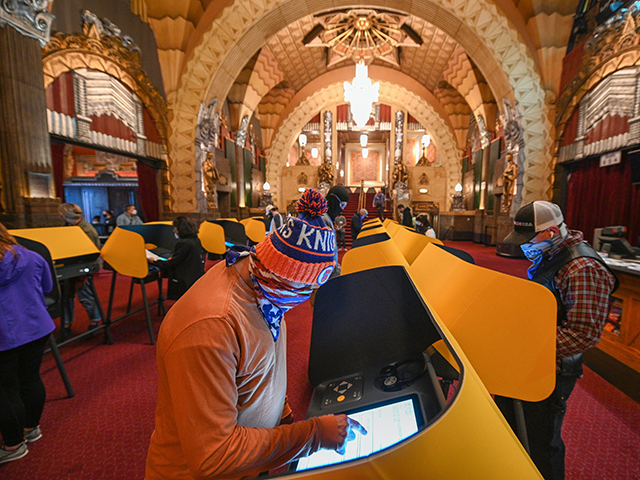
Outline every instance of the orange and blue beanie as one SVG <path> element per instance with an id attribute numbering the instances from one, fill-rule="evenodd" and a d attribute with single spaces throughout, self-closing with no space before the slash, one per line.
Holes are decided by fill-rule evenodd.
<path id="1" fill-rule="evenodd" d="M 324 197 L 316 190 L 308 189 L 303 194 L 297 204 L 298 217 L 288 217 L 282 226 L 255 247 L 257 255 L 263 265 L 274 274 L 290 281 L 311 285 L 322 285 L 328 280 L 335 266 L 334 259 L 336 245 L 334 232 L 332 228 L 326 225 L 321 217 L 327 210 L 327 203 Z"/>

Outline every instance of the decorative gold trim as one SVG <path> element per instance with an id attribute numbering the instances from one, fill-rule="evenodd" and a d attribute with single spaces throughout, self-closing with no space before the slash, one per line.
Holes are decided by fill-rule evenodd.
<path id="1" fill-rule="evenodd" d="M 581 66 L 576 74 L 565 88 L 558 101 L 558 112 L 556 126 L 558 145 L 564 135 L 564 131 L 575 109 L 579 107 L 580 101 L 591 89 L 607 76 L 624 68 L 640 65 L 640 36 L 638 32 L 640 24 L 640 9 L 631 8 L 624 13 L 616 17 L 594 31 L 593 37 L 585 44 L 585 50 Z"/>
<path id="2" fill-rule="evenodd" d="M 43 60 L 44 85 L 45 89 L 60 75 L 69 71 L 86 68 L 104 72 L 119 80 L 138 95 L 148 110 L 156 125 L 162 143 L 168 153 L 167 134 L 168 119 L 166 101 L 147 76 L 142 67 L 140 50 L 126 48 L 119 37 L 99 34 L 95 25 L 89 26 L 85 25 L 86 34 L 66 35 L 62 33 L 56 33 L 42 50 Z"/>

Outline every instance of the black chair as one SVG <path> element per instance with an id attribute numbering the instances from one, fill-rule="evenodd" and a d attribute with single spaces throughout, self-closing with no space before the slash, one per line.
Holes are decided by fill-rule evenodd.
<path id="1" fill-rule="evenodd" d="M 52 318 L 57 318 L 61 316 L 60 293 L 60 289 L 55 272 L 55 268 L 49 250 L 44 244 L 31 240 L 20 237 L 15 237 L 17 242 L 23 247 L 41 255 L 45 260 L 49 266 L 50 272 L 53 282 L 52 291 L 45 295 L 45 304 L 48 312 Z M 60 355 L 55 337 L 52 332 L 48 338 L 52 353 L 69 398 L 73 398 L 75 394 L 67 374 L 64 364 Z"/>

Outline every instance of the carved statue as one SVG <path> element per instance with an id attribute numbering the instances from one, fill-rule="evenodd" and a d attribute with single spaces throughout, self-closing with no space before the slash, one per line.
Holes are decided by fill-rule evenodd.
<path id="1" fill-rule="evenodd" d="M 302 149 L 302 152 L 300 158 L 297 160 L 296 165 L 302 165 L 306 166 L 310 165 L 309 159 L 306 157 L 304 149 Z"/>
<path id="2" fill-rule="evenodd" d="M 398 158 L 398 162 L 395 166 L 392 176 L 392 185 L 401 182 L 407 185 L 408 181 L 408 172 L 403 162 L 402 158 Z"/>
<path id="3" fill-rule="evenodd" d="M 517 166 L 514 161 L 513 155 L 510 151 L 506 156 L 507 163 L 503 175 L 503 182 L 504 189 L 501 210 L 502 213 L 509 213 L 512 203 L 517 175 Z"/>
<path id="4" fill-rule="evenodd" d="M 255 163 L 257 159 L 257 155 L 256 140 L 254 133 L 254 129 L 253 124 L 250 124 L 249 127 L 248 136 L 251 154 L 252 156 L 252 162 Z"/>
<path id="5" fill-rule="evenodd" d="M 73 146 L 65 144 L 63 152 L 64 164 L 64 180 L 74 176 L 75 164 L 75 159 Z"/>
<path id="6" fill-rule="evenodd" d="M 334 176 L 331 165 L 325 161 L 320 166 L 318 169 L 318 184 L 324 183 L 333 184 Z"/>
<path id="7" fill-rule="evenodd" d="M 297 179 L 298 185 L 302 186 L 306 186 L 308 181 L 308 179 L 307 175 L 303 172 L 302 172 L 298 175 Z"/>
<path id="8" fill-rule="evenodd" d="M 219 179 L 219 174 L 213 160 L 213 152 L 206 153 L 206 158 L 202 165 L 206 198 L 208 207 L 211 211 L 215 207 L 216 185 Z"/>
<path id="9" fill-rule="evenodd" d="M 421 185 L 429 185 L 429 180 L 426 174 L 425 173 L 421 173 L 423 174 L 419 177 L 418 184 Z"/>
<path id="10" fill-rule="evenodd" d="M 236 145 L 243 147 L 245 146 L 246 137 L 248 133 L 248 126 L 249 118 L 246 114 L 241 121 L 240 127 L 236 135 Z"/>

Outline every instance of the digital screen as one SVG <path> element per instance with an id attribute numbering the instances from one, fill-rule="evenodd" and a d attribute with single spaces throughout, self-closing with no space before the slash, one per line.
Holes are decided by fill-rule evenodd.
<path id="1" fill-rule="evenodd" d="M 414 401 L 409 398 L 397 402 L 353 413 L 348 413 L 349 417 L 357 421 L 365 427 L 368 433 L 364 436 L 357 432 L 354 440 L 347 443 L 345 455 L 341 455 L 331 450 L 321 450 L 307 457 L 300 459 L 295 470 L 300 471 L 343 462 L 368 456 L 374 453 L 387 448 L 418 432 L 418 413 L 415 409 Z"/>

